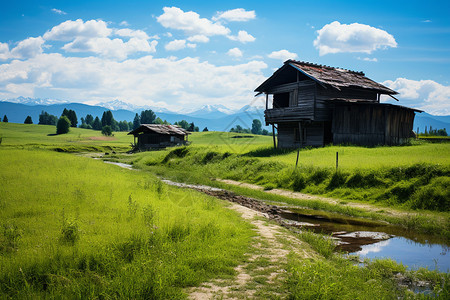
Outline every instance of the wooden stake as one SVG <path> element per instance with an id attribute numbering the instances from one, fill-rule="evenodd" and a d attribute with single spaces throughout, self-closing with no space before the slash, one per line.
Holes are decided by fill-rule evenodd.
<path id="1" fill-rule="evenodd" d="M 336 152 L 336 173 L 338 170 L 338 152 Z"/>

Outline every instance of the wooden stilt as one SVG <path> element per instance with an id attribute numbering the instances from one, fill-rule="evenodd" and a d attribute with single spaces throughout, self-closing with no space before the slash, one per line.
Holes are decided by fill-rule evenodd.
<path id="1" fill-rule="evenodd" d="M 272 125 L 273 137 L 274 149 L 278 148 L 277 147 L 275 135 L 275 128 L 273 123 Z"/>
<path id="2" fill-rule="evenodd" d="M 302 146 L 302 131 L 301 122 L 297 123 L 299 124 L 299 146 L 297 152 L 296 165 L 295 165 L 297 168 L 299 157 L 299 153 L 300 149 Z"/>

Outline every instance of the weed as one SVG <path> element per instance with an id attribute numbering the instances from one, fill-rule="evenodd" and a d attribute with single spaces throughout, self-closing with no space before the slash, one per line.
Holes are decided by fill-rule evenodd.
<path id="1" fill-rule="evenodd" d="M 3 229 L 0 236 L 0 253 L 3 252 L 7 253 L 17 251 L 18 249 L 20 239 L 23 233 L 21 229 L 19 229 L 17 225 L 7 223 L 2 225 Z"/>
<path id="2" fill-rule="evenodd" d="M 80 238 L 80 232 L 78 227 L 78 223 L 74 220 L 68 220 L 64 217 L 63 220 L 61 231 L 60 241 L 65 244 L 74 245 Z"/>
<path id="3" fill-rule="evenodd" d="M 127 207 L 128 212 L 128 216 L 129 220 L 135 218 L 137 211 L 139 207 L 136 201 L 133 200 L 131 194 L 130 194 L 128 198 Z"/>

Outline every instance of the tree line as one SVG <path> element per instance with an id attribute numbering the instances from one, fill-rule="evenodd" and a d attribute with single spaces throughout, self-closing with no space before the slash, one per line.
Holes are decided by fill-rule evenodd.
<path id="1" fill-rule="evenodd" d="M 125 120 L 121 121 L 116 121 L 113 116 L 113 114 L 110 110 L 103 112 L 101 119 L 97 115 L 95 118 L 90 114 L 80 118 L 81 124 L 78 126 L 78 119 L 75 111 L 73 110 L 64 108 L 60 118 L 45 111 L 42 111 L 39 117 L 39 125 L 57 125 L 57 134 L 60 134 L 69 132 L 70 127 L 76 127 L 101 131 L 105 135 L 112 135 L 112 132 L 116 131 L 129 131 L 137 129 L 142 124 L 157 124 L 170 125 L 172 124 L 156 116 L 156 114 L 151 110 L 143 110 L 140 114 L 136 113 L 132 123 Z M 252 124 L 252 128 L 244 128 L 239 125 L 230 129 L 230 132 L 255 134 L 260 135 L 269 135 L 269 133 L 266 129 L 262 129 L 262 125 L 260 120 L 254 119 Z M 190 123 L 184 119 L 173 124 L 191 132 L 199 132 L 201 129 L 192 122 Z M 27 116 L 24 122 L 26 124 L 33 124 L 31 116 Z M 8 122 L 8 118 L 5 114 L 2 122 Z M 209 131 L 206 126 L 202 131 Z"/>

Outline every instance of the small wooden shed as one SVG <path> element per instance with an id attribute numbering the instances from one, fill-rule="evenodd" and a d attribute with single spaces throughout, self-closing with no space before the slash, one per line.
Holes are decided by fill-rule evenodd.
<path id="1" fill-rule="evenodd" d="M 185 145 L 188 143 L 188 135 L 191 134 L 179 126 L 173 125 L 151 124 L 141 124 L 138 128 L 128 133 L 128 135 L 133 135 L 136 148 L 142 151 L 153 149 L 164 148 L 172 146 Z"/>
<path id="2" fill-rule="evenodd" d="M 397 100 L 394 96 L 397 92 L 366 77 L 364 73 L 304 62 L 289 60 L 269 78 L 256 88 L 255 92 L 266 94 L 266 104 L 265 117 L 266 125 L 272 125 L 273 129 L 274 147 L 289 148 L 309 146 L 323 146 L 330 143 L 339 144 L 345 143 L 368 146 L 381 145 L 395 145 L 403 143 L 411 136 L 415 114 L 419 110 L 397 105 L 380 103 L 380 95 L 387 95 Z M 269 109 L 269 94 L 273 97 L 272 107 Z M 276 144 L 275 129 L 278 131 Z"/>

